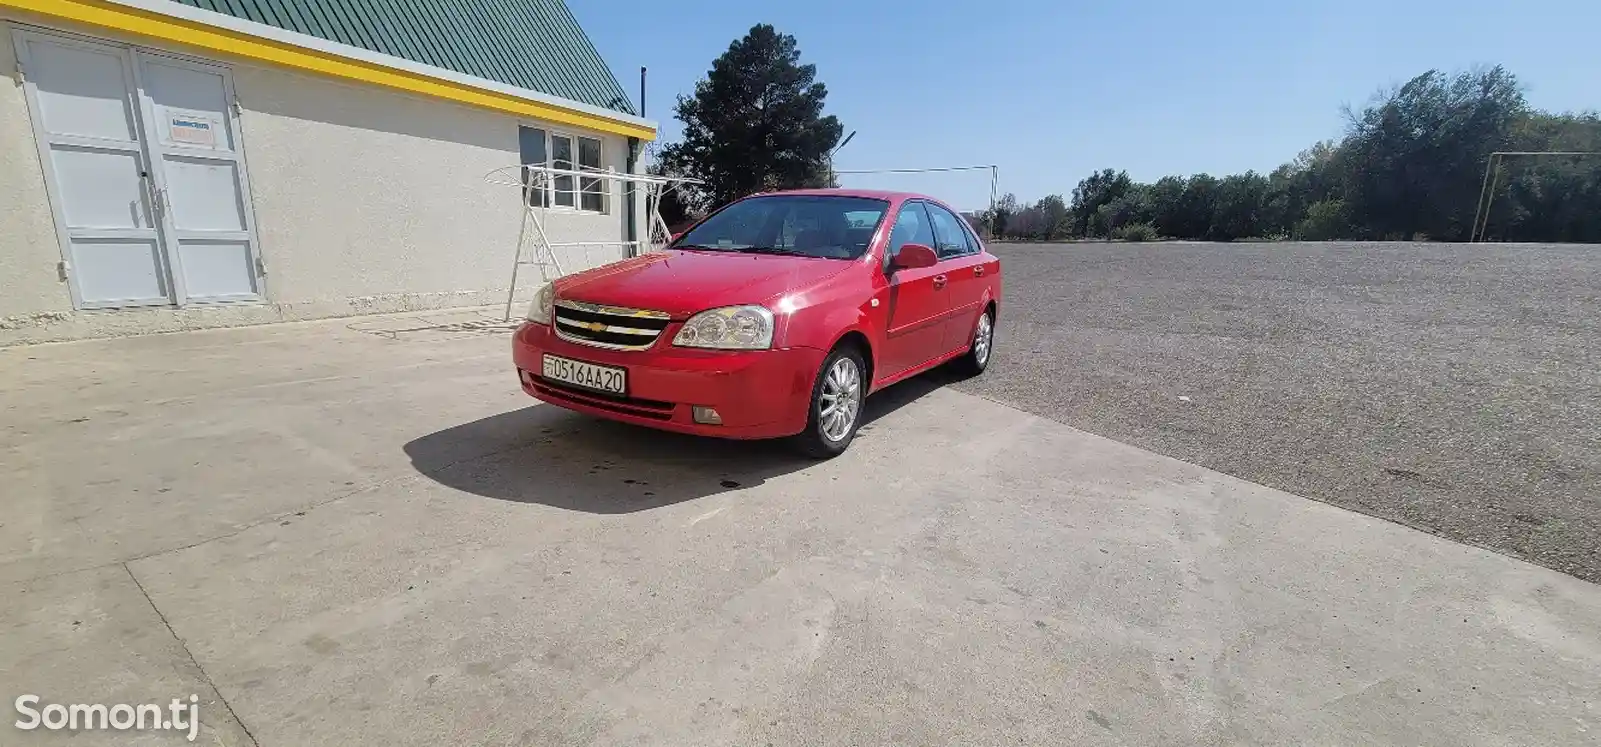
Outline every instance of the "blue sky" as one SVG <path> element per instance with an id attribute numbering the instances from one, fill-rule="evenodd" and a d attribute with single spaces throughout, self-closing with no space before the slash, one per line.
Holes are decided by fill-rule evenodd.
<path id="1" fill-rule="evenodd" d="M 1318 139 L 1337 137 L 1342 131 L 1341 103 L 1361 106 L 1379 89 L 1433 68 L 1454 71 L 1482 64 L 1504 64 L 1524 82 L 1531 105 L 1552 110 L 1601 109 L 1601 3 L 1596 0 L 1263 0 L 1071 2 L 1045 0 L 741 2 L 736 0 L 567 0 L 630 94 L 637 95 L 639 66 L 649 67 L 647 116 L 661 122 L 664 141 L 676 140 L 680 129 L 670 110 L 676 95 L 689 93 L 716 57 L 755 23 L 765 22 L 797 37 L 804 61 L 815 64 L 829 91 L 826 109 L 858 133 L 835 161 L 840 170 L 997 164 L 1001 190 L 1028 202 L 1053 192 L 1067 195 L 1080 178 L 1101 167 L 1125 169 L 1138 180 L 1152 180 L 1169 173 L 1269 171 Z M 973 173 L 845 177 L 845 186 L 920 190 L 951 201 L 964 210 L 988 205 L 988 175 Z"/>

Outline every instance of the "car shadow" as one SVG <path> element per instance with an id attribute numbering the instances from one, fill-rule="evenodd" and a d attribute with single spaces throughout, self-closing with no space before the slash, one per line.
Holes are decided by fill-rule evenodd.
<path id="1" fill-rule="evenodd" d="M 621 514 L 647 510 L 755 485 L 818 463 L 801 455 L 787 440 L 735 441 L 675 434 L 594 418 L 550 405 L 532 405 L 426 434 L 403 445 L 414 469 L 442 485 L 487 498 L 597 514 Z M 958 378 L 942 369 L 887 388 L 868 399 L 858 439 L 880 438 L 880 419 Z"/>

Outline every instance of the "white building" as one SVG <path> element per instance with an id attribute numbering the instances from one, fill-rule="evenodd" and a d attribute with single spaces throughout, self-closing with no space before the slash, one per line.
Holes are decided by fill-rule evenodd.
<path id="1" fill-rule="evenodd" d="M 376 0 L 0 0 L 0 73 L 19 83 L 0 86 L 0 344 L 55 340 L 505 302 L 522 217 L 521 190 L 485 182 L 488 171 L 522 163 L 634 173 L 642 145 L 656 136 L 655 124 L 637 117 L 626 95 L 561 0 L 454 0 L 442 3 L 398 3 Z M 547 201 L 551 241 L 621 242 L 643 236 L 643 200 L 618 183 L 559 180 L 535 200 Z M 561 258 L 567 271 L 620 259 L 630 250 L 620 245 L 565 249 Z M 530 296 L 538 282 L 518 283 Z"/>

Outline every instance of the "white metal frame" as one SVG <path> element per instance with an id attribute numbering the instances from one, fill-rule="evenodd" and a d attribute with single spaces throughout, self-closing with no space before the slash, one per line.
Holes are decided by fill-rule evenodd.
<path id="1" fill-rule="evenodd" d="M 218 62 L 139 45 L 24 24 L 10 24 L 12 41 L 46 191 L 56 229 L 62 274 L 75 310 L 162 308 L 262 303 L 267 297 L 266 280 L 259 244 L 237 101 L 230 67 Z M 166 199 L 165 171 L 157 163 L 165 146 L 153 140 L 148 125 L 154 121 L 153 104 L 145 90 L 141 74 L 141 54 L 219 75 L 224 85 L 225 107 L 234 147 L 232 161 L 238 167 L 246 238 L 256 294 L 198 300 L 187 297 L 176 248 L 167 244 L 179 240 L 169 209 L 154 198 Z M 142 195 L 147 213 L 152 217 L 160 271 L 167 286 L 167 298 L 146 301 L 116 300 L 88 302 L 82 297 L 71 254 L 72 238 L 51 155 L 52 144 L 133 153 L 141 169 L 149 174 L 154 191 Z M 36 85 L 26 78 L 32 58 L 26 43 L 31 39 L 118 55 L 124 62 L 124 83 L 131 98 L 126 101 L 137 138 L 131 149 L 125 143 L 77 136 L 51 137 L 46 130 Z M 129 229 L 92 229 L 88 232 L 115 239 L 133 237 Z"/>
<path id="2" fill-rule="evenodd" d="M 490 172 L 484 177 L 487 183 L 520 188 L 521 192 L 521 223 L 505 310 L 505 320 L 510 321 L 518 285 L 519 271 L 524 264 L 540 266 L 542 281 L 553 280 L 546 268 L 554 268 L 556 278 L 565 274 L 555 250 L 566 248 L 621 247 L 634 254 L 660 250 L 672 240 L 671 231 L 658 210 L 662 196 L 684 184 L 701 183 L 693 179 L 642 174 L 619 173 L 613 170 L 557 169 L 549 166 L 520 165 L 504 167 Z M 647 207 L 645 239 L 638 241 L 603 241 L 551 242 L 546 231 L 546 221 L 551 211 L 561 215 L 595 215 L 594 211 L 576 211 L 571 208 L 530 204 L 529 190 L 548 189 L 555 178 L 562 176 L 600 180 L 605 185 L 603 193 L 609 205 L 619 187 L 632 186 L 643 190 Z"/>

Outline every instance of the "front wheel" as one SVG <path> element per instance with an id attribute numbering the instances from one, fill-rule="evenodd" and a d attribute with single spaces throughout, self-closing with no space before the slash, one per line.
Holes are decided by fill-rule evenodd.
<path id="1" fill-rule="evenodd" d="M 993 308 L 988 308 L 978 318 L 970 342 L 970 348 L 967 354 L 953 361 L 953 367 L 960 373 L 967 376 L 976 376 L 984 372 L 992 355 L 994 344 L 994 324 L 995 312 Z"/>
<path id="2" fill-rule="evenodd" d="M 795 438 L 802 451 L 813 458 L 826 459 L 839 455 L 848 447 L 858 429 L 867 387 L 864 378 L 865 365 L 861 356 L 854 348 L 846 347 L 833 350 L 826 358 L 817 378 L 811 398 L 807 428 Z"/>

